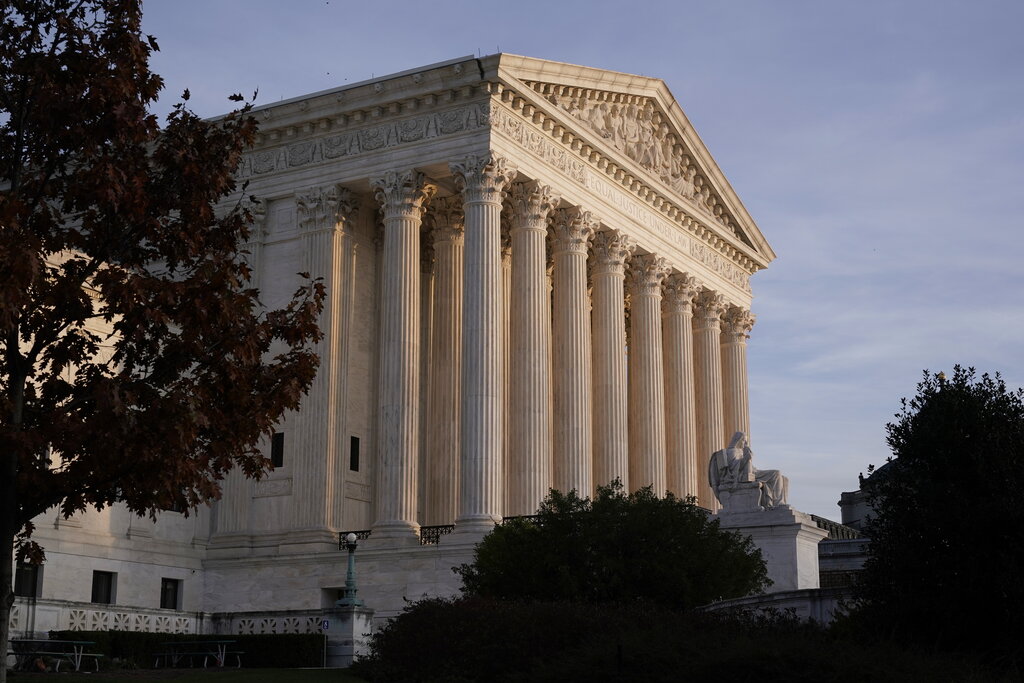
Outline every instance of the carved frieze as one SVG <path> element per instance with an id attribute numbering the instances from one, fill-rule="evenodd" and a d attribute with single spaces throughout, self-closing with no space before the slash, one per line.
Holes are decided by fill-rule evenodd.
<path id="1" fill-rule="evenodd" d="M 452 135 L 488 126 L 490 118 L 488 102 L 481 102 L 447 110 L 340 132 L 332 135 L 298 142 L 286 146 L 252 152 L 243 156 L 240 172 L 241 177 L 271 173 L 280 170 L 321 163 L 330 160 L 388 149 L 395 146 L 448 135 Z"/>

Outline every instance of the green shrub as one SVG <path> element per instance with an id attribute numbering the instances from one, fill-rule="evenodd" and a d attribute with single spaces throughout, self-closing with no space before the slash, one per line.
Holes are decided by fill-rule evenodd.
<path id="1" fill-rule="evenodd" d="M 413 604 L 371 637 L 371 655 L 355 664 L 351 672 L 370 681 L 527 683 L 538 681 L 652 681 L 758 681 L 862 683 L 868 681 L 984 681 L 1003 679 L 971 662 L 932 653 L 923 654 L 886 646 L 868 651 L 819 627 L 778 612 L 730 613 L 681 612 L 643 602 L 601 603 L 539 602 L 519 603 L 471 597 L 455 599 L 431 599 Z"/>

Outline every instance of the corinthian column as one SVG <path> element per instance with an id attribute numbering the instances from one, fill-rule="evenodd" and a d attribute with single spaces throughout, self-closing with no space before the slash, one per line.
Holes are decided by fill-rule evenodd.
<path id="1" fill-rule="evenodd" d="M 456 519 L 457 503 L 460 429 L 460 403 L 463 277 L 463 213 L 461 196 L 454 196 L 431 201 L 431 209 L 434 219 L 433 240 L 435 276 L 433 305 L 434 321 L 428 387 L 428 433 L 426 467 L 427 493 L 425 521 L 428 525 L 450 524 Z"/>
<path id="2" fill-rule="evenodd" d="M 629 416 L 630 468 L 629 483 L 632 491 L 652 484 L 655 495 L 662 496 L 666 490 L 666 465 L 665 412 L 661 315 L 661 285 L 669 270 L 664 259 L 651 254 L 633 256 L 630 262 L 628 284 L 630 292 L 629 389 L 631 410 Z"/>
<path id="3" fill-rule="evenodd" d="M 302 410 L 296 415 L 294 448 L 287 449 L 293 456 L 288 464 L 293 479 L 292 516 L 294 529 L 325 530 L 332 522 L 336 491 L 336 470 L 343 451 L 338 437 L 340 415 L 336 409 L 344 393 L 342 334 L 343 318 L 345 255 L 351 244 L 351 220 L 354 215 L 355 203 L 350 191 L 337 185 L 312 189 L 296 196 L 297 219 L 302 241 L 303 269 L 314 278 L 322 278 L 328 293 L 318 325 L 325 335 L 313 348 L 320 360 L 319 368 Z"/>
<path id="4" fill-rule="evenodd" d="M 510 340 L 510 401 L 508 482 L 510 515 L 533 515 L 552 483 L 551 461 L 552 455 L 550 390 L 551 306 L 546 273 L 547 217 L 560 200 L 549 187 L 532 182 L 513 184 L 511 191 L 512 219 L 511 229 L 512 251 L 512 279 L 515 289 L 511 311 Z"/>
<path id="5" fill-rule="evenodd" d="M 718 505 L 708 482 L 708 465 L 712 453 L 727 446 L 724 428 L 720 341 L 720 317 L 725 308 L 723 296 L 709 290 L 703 290 L 696 296 L 694 318 L 694 350 L 698 431 L 698 454 L 699 504 L 717 511 Z"/>
<path id="6" fill-rule="evenodd" d="M 678 496 L 698 496 L 697 452 L 697 428 L 693 352 L 692 303 L 698 289 L 694 278 L 681 274 L 672 274 L 665 280 L 662 319 L 663 332 L 666 404 L 667 488 Z"/>
<path id="7" fill-rule="evenodd" d="M 573 208 L 554 211 L 552 216 L 553 288 L 554 448 L 554 466 L 553 487 L 563 492 L 575 489 L 582 497 L 593 494 L 592 370 L 589 303 L 587 293 L 587 246 L 599 223 L 589 212 Z"/>
<path id="8" fill-rule="evenodd" d="M 465 237 L 461 427 L 462 431 L 458 516 L 456 522 L 458 532 L 486 533 L 501 519 L 503 498 L 503 389 L 501 384 L 504 349 L 502 342 L 502 287 L 500 219 L 503 189 L 517 174 L 506 159 L 490 155 L 468 157 L 464 162 L 450 164 L 463 194 L 465 218 Z"/>
<path id="9" fill-rule="evenodd" d="M 629 457 L 628 398 L 624 291 L 625 265 L 636 244 L 619 231 L 609 230 L 595 234 L 592 247 L 591 270 L 593 313 L 594 441 L 594 477 L 596 485 L 603 486 L 618 478 L 629 491 Z"/>
<path id="10" fill-rule="evenodd" d="M 728 438 L 737 431 L 741 431 L 748 435 L 749 441 L 750 427 L 746 347 L 750 332 L 755 322 L 755 317 L 750 311 L 731 305 L 722 318 L 721 346 L 722 364 L 722 379 L 724 399 L 724 435 Z"/>
<path id="11" fill-rule="evenodd" d="M 435 186 L 427 182 L 423 174 L 413 171 L 391 171 L 380 177 L 371 179 L 371 185 L 383 209 L 384 237 L 381 280 L 380 419 L 380 456 L 376 497 L 377 519 L 374 525 L 374 538 L 415 537 L 418 530 L 417 513 L 420 334 L 420 225 L 425 206 L 435 191 Z"/>

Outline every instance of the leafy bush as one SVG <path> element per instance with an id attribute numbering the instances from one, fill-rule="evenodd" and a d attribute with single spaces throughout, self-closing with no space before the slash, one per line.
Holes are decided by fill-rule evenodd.
<path id="1" fill-rule="evenodd" d="M 718 600 L 760 592 L 770 584 L 761 554 L 748 537 L 721 530 L 718 521 L 709 519 L 709 512 L 695 505 L 692 499 L 678 499 L 671 494 L 659 499 L 649 486 L 627 496 L 617 480 L 606 487 L 600 487 L 594 500 L 552 490 L 534 520 L 520 519 L 496 528 L 477 546 L 473 564 L 458 567 L 466 594 L 508 599 L 561 600 L 595 602 L 645 599 L 667 606 L 688 609 Z"/>
<path id="2" fill-rule="evenodd" d="M 849 641 L 833 638 L 825 629 L 776 612 L 734 613 L 679 612 L 638 600 L 620 603 L 512 602 L 476 597 L 431 599 L 413 604 L 371 637 L 371 655 L 355 664 L 351 672 L 372 681 L 524 683 L 538 681 L 721 681 L 793 682 L 932 681 L 975 681 L 1000 680 L 969 662 L 945 656 L 908 652 L 886 645 L 867 651 Z"/>

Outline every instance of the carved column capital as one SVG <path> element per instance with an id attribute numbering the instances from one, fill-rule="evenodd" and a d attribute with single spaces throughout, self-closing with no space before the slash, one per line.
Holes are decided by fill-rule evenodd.
<path id="1" fill-rule="evenodd" d="M 358 210 L 358 198 L 348 189 L 338 184 L 311 188 L 296 194 L 297 221 L 300 231 L 307 233 L 335 230 L 350 232 Z"/>
<path id="2" fill-rule="evenodd" d="M 516 178 L 518 170 L 507 158 L 491 154 L 467 156 L 463 161 L 449 163 L 450 168 L 455 176 L 456 185 L 463 194 L 466 202 L 480 202 L 499 203 L 503 200 L 503 189 Z"/>
<path id="3" fill-rule="evenodd" d="M 380 203 L 385 219 L 392 217 L 402 217 L 420 219 L 425 211 L 427 204 L 436 192 L 436 185 L 430 182 L 423 173 L 412 170 L 398 171 L 393 170 L 370 179 L 370 186 L 374 190 L 376 199 Z"/>
<path id="4" fill-rule="evenodd" d="M 254 196 L 250 196 L 243 200 L 241 207 L 243 212 L 243 218 L 248 214 L 248 220 L 246 221 L 249 227 L 249 234 L 245 241 L 245 244 L 252 244 L 262 242 L 265 236 L 266 216 L 266 201 Z"/>
<path id="5" fill-rule="evenodd" d="M 543 185 L 535 180 L 512 184 L 509 193 L 513 218 L 512 229 L 533 229 L 546 230 L 548 215 L 559 205 L 560 197 L 547 185 Z"/>
<path id="6" fill-rule="evenodd" d="M 623 233 L 617 230 L 606 230 L 595 233 L 591 246 L 592 257 L 590 262 L 593 275 L 610 273 L 620 275 L 624 273 L 626 263 L 636 247 L 635 241 Z"/>
<path id="7" fill-rule="evenodd" d="M 694 316 L 698 329 L 719 329 L 721 317 L 726 307 L 724 296 L 712 290 L 704 289 L 695 297 Z"/>
<path id="8" fill-rule="evenodd" d="M 555 210 L 551 214 L 551 226 L 552 248 L 554 253 L 565 252 L 573 252 L 586 255 L 589 242 L 601 222 L 588 211 L 583 210 L 579 207 Z"/>
<path id="9" fill-rule="evenodd" d="M 435 243 L 452 241 L 462 245 L 464 237 L 464 214 L 461 197 L 455 196 L 436 198 L 431 201 L 428 215 L 431 219 L 432 229 L 432 239 Z"/>
<path id="10" fill-rule="evenodd" d="M 721 328 L 723 336 L 727 342 L 742 343 L 749 338 L 749 334 L 756 321 L 756 316 L 748 310 L 735 306 L 730 306 L 725 312 L 722 318 Z"/>
<path id="11" fill-rule="evenodd" d="M 662 281 L 671 272 L 666 260 L 654 254 L 633 255 L 629 260 L 628 273 L 628 279 L 630 291 L 633 296 L 660 296 Z"/>
<path id="12" fill-rule="evenodd" d="M 694 277 L 678 273 L 674 273 L 666 278 L 664 285 L 663 298 L 663 312 L 667 314 L 675 314 L 690 313 L 694 299 L 699 291 L 699 287 Z"/>

